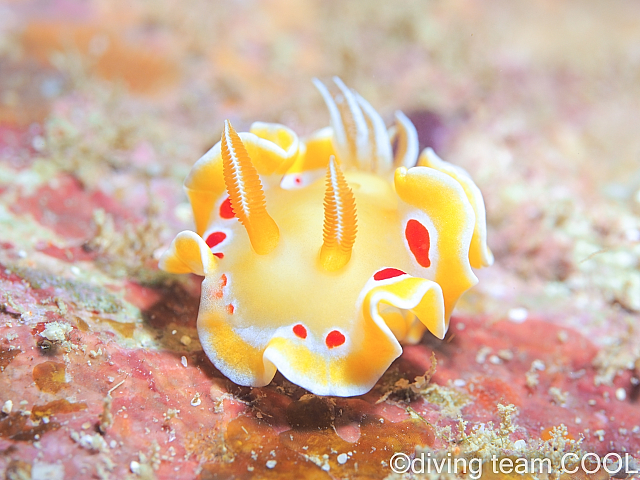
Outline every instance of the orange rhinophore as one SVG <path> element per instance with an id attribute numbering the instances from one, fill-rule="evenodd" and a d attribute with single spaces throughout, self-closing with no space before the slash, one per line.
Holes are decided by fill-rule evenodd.
<path id="1" fill-rule="evenodd" d="M 346 265 L 350 260 L 353 246 L 355 242 L 357 230 L 357 222 L 356 207 L 353 192 L 349 187 L 334 157 L 332 157 L 327 168 L 326 189 L 324 200 L 324 216 L 323 243 L 320 253 L 320 261 L 324 269 L 328 271 L 335 271 Z"/>
<path id="2" fill-rule="evenodd" d="M 277 247 L 279 239 L 279 228 L 266 211 L 264 191 L 258 174 L 241 140 L 227 119 L 224 126 L 221 143 L 224 180 L 233 212 L 246 229 L 252 246 L 256 253 L 263 255 L 270 253 Z"/>

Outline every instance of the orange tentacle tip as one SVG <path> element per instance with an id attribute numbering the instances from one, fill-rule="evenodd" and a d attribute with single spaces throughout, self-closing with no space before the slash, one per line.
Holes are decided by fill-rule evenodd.
<path id="1" fill-rule="evenodd" d="M 277 124 L 255 123 L 249 132 L 236 132 L 228 120 L 224 124 L 221 139 L 195 164 L 184 184 L 193 210 L 196 232 L 181 232 L 161 258 L 159 267 L 174 273 L 194 273 L 204 276 L 197 329 L 203 349 L 213 364 L 232 381 L 245 386 L 266 386 L 278 370 L 293 382 L 318 395 L 354 396 L 369 391 L 402 350 L 402 344 L 416 343 L 426 330 L 443 339 L 448 327 L 450 313 L 460 296 L 477 281 L 472 268 L 491 264 L 492 258 L 487 245 L 483 196 L 465 171 L 438 158 L 430 148 L 418 156 L 417 132 L 408 117 L 397 111 L 395 124 L 388 129 L 373 107 L 336 77 L 333 87 L 314 81 L 329 109 L 330 125 L 307 138 L 300 138 L 289 128 Z"/>

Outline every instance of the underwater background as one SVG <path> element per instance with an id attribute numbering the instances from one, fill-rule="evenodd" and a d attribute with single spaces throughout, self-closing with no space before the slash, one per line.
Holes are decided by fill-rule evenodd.
<path id="1" fill-rule="evenodd" d="M 640 6 L 639 2 L 466 0 L 385 2 L 321 0 L 149 1 L 2 0 L 0 6 L 0 471 L 9 479 L 134 478 L 411 478 L 390 470 L 394 452 L 487 459 L 492 457 L 557 458 L 558 452 L 640 454 Z M 283 123 L 303 137 L 329 124 L 329 115 L 311 80 L 337 76 L 367 99 L 390 125 L 398 108 L 416 124 L 421 148 L 431 146 L 442 158 L 467 169 L 483 193 L 494 266 L 475 272 L 480 280 L 459 302 L 443 342 L 428 333 L 418 345 L 408 346 L 369 394 L 350 398 L 314 396 L 279 375 L 263 388 L 237 387 L 216 370 L 201 349 L 196 330 L 200 278 L 172 276 L 157 270 L 158 257 L 178 231 L 193 228 L 191 210 L 181 185 L 194 162 L 219 139 L 226 118 L 240 131 L 259 121 Z M 580 472 L 561 478 L 609 478 Z M 443 478 L 467 478 L 462 471 Z"/>

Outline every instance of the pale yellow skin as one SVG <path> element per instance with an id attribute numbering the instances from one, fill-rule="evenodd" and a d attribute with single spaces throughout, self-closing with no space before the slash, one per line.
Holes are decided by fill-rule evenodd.
<path id="1" fill-rule="evenodd" d="M 246 229 L 236 218 L 224 219 L 218 215 L 220 204 L 227 198 L 219 144 L 215 146 L 195 166 L 184 184 L 193 208 L 197 232 L 181 232 L 160 261 L 161 268 L 174 273 L 193 272 L 205 276 L 197 328 L 203 348 L 216 367 L 238 384 L 254 386 L 269 384 L 277 369 L 293 382 L 318 395 L 357 395 L 367 392 L 402 351 L 400 342 L 416 343 L 427 329 L 443 339 L 455 301 L 477 281 L 468 258 L 490 264 L 484 225 L 484 206 L 478 190 L 462 184 L 448 169 L 446 161 L 436 165 L 394 169 L 393 164 L 407 164 L 407 158 L 388 159 L 390 150 L 377 149 L 376 172 L 362 171 L 363 158 L 345 158 L 349 145 L 335 145 L 339 136 L 326 129 L 306 142 L 299 141 L 293 132 L 280 125 L 254 124 L 251 133 L 239 134 L 264 187 L 267 211 L 279 229 L 276 248 L 261 256 L 254 251 Z M 357 236 L 346 266 L 329 272 L 320 259 L 323 236 L 325 182 L 324 173 L 330 155 L 342 151 L 341 165 L 357 206 Z M 431 266 L 423 268 L 410 251 L 404 233 L 408 219 L 416 219 L 429 230 Z M 211 232 L 224 232 L 228 238 L 210 250 L 204 241 Z M 407 274 L 374 281 L 373 274 L 386 268 L 399 269 Z M 344 335 L 344 342 L 333 346 L 326 338 L 334 330 Z M 306 339 L 295 334 L 295 325 L 305 326 Z M 304 180 L 299 188 L 292 188 L 292 175 Z M 482 203 L 482 226 L 477 225 L 478 202 Z M 342 112 L 342 118 L 332 117 L 333 129 L 339 120 L 349 121 Z M 342 135 L 344 140 L 355 148 L 355 138 Z M 369 141 L 380 141 L 380 127 Z M 219 261 L 211 251 L 225 254 Z"/>

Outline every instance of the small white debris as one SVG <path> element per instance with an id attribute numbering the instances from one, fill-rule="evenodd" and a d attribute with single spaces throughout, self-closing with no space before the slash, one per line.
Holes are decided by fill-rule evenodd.
<path id="1" fill-rule="evenodd" d="M 192 341 L 190 337 L 187 335 L 183 335 L 180 339 L 181 344 L 185 345 L 183 346 L 188 346 L 190 345 Z"/>
<path id="2" fill-rule="evenodd" d="M 167 421 L 173 418 L 177 418 L 181 410 L 169 408 L 166 413 L 163 414 L 164 420 Z"/>
<path id="3" fill-rule="evenodd" d="M 200 405 L 201 403 L 200 394 L 198 393 L 197 392 L 190 402 L 191 406 L 196 407 Z"/>
<path id="4" fill-rule="evenodd" d="M 513 308 L 508 311 L 508 319 L 515 323 L 522 323 L 527 320 L 528 316 L 528 311 L 524 308 Z"/>
<path id="5" fill-rule="evenodd" d="M 515 357 L 512 351 L 508 349 L 500 349 L 497 354 L 500 359 L 507 361 L 511 360 Z"/>
<path id="6" fill-rule="evenodd" d="M 581 424 L 582 420 L 580 417 L 576 417 L 574 421 L 576 425 L 577 424 Z"/>
<path id="7" fill-rule="evenodd" d="M 587 373 L 585 369 L 580 369 L 582 370 L 568 372 L 568 378 L 572 380 L 576 380 L 581 378 Z"/>
<path id="8" fill-rule="evenodd" d="M 35 135 L 32 140 L 31 144 L 35 151 L 41 152 L 45 149 L 46 145 L 46 142 L 43 136 L 39 135 Z"/>
<path id="9" fill-rule="evenodd" d="M 601 429 L 594 432 L 594 435 L 597 436 L 600 442 L 604 441 L 605 431 Z"/>
<path id="10" fill-rule="evenodd" d="M 484 347 L 481 347 L 476 356 L 475 361 L 479 364 L 483 364 L 486 360 L 487 356 L 492 352 L 491 348 L 487 346 L 482 346 Z"/>
<path id="11" fill-rule="evenodd" d="M 532 388 L 536 388 L 540 382 L 540 376 L 533 367 L 533 365 L 532 365 L 528 372 L 524 374 L 525 379 L 527 384 L 527 387 Z"/>
<path id="12" fill-rule="evenodd" d="M 626 400 L 626 392 L 624 388 L 618 388 L 615 393 L 615 396 L 617 400 L 622 401 Z"/>
<path id="13" fill-rule="evenodd" d="M 329 464 L 325 462 L 322 466 L 321 469 L 326 472 L 330 471 L 330 467 L 331 468 Z"/>
<path id="14" fill-rule="evenodd" d="M 514 449 L 517 450 L 523 450 L 526 448 L 526 444 L 525 440 L 521 439 L 514 442 Z"/>
<path id="15" fill-rule="evenodd" d="M 54 464 L 35 462 L 31 469 L 31 480 L 63 480 L 65 477 L 65 470 L 63 464 Z"/>
<path id="16" fill-rule="evenodd" d="M 61 322 L 55 321 L 46 324 L 44 329 L 39 335 L 51 341 L 57 341 L 61 342 L 65 340 L 67 335 L 72 331 L 72 327 L 69 324 Z"/>
<path id="17" fill-rule="evenodd" d="M 502 363 L 502 360 L 496 355 L 491 355 L 489 358 L 489 362 L 496 365 Z"/>
<path id="18" fill-rule="evenodd" d="M 10 400 L 6 400 L 8 401 L 5 401 L 1 410 L 2 412 L 8 415 L 11 413 L 13 406 L 13 402 Z"/>
<path id="19" fill-rule="evenodd" d="M 73 274 L 77 276 L 81 274 L 81 270 L 76 266 L 72 266 L 70 269 L 70 270 Z"/>
<path id="20" fill-rule="evenodd" d="M 553 401 L 557 404 L 563 406 L 566 404 L 569 394 L 568 392 L 563 392 L 560 388 L 556 387 L 549 387 L 548 393 L 552 398 Z"/>
<path id="21" fill-rule="evenodd" d="M 537 359 L 533 361 L 531 365 L 531 369 L 537 370 L 540 371 L 544 371 L 546 368 L 546 366 L 543 361 Z"/>
<path id="22" fill-rule="evenodd" d="M 597 404 L 596 400 L 592 399 L 589 399 L 591 400 L 587 400 L 589 401 L 587 402 L 589 406 L 593 406 Z"/>
<path id="23" fill-rule="evenodd" d="M 111 396 L 111 393 L 125 383 L 125 379 L 124 379 L 121 381 L 113 387 L 108 391 L 107 396 Z M 124 406 L 123 409 L 125 408 Z"/>
<path id="24" fill-rule="evenodd" d="M 277 464 L 277 461 L 275 460 L 268 460 L 266 463 L 266 467 L 270 469 L 274 469 Z"/>
<path id="25" fill-rule="evenodd" d="M 111 449 L 115 449 L 117 447 L 117 443 L 116 440 L 111 440 L 109 443 L 109 445 Z"/>
<path id="26" fill-rule="evenodd" d="M 568 333 L 565 331 L 560 331 L 557 335 L 558 340 L 562 343 L 566 343 L 568 341 L 569 337 Z"/>
<path id="27" fill-rule="evenodd" d="M 177 330 L 172 330 L 171 334 L 172 332 L 172 335 L 175 335 L 177 332 Z"/>
<path id="28" fill-rule="evenodd" d="M 337 456 L 337 460 L 339 464 L 343 465 L 344 464 L 348 461 L 348 456 L 346 453 L 342 453 Z"/>
<path id="29" fill-rule="evenodd" d="M 90 349 L 89 356 L 92 358 L 96 358 L 101 355 L 102 355 L 103 351 L 102 353 L 101 347 L 100 349 L 99 347 L 97 351 L 91 350 Z"/>
<path id="30" fill-rule="evenodd" d="M 456 379 L 453 381 L 453 385 L 456 387 L 460 388 L 465 386 L 466 385 L 466 381 L 462 379 Z"/>
<path id="31" fill-rule="evenodd" d="M 19 250 L 17 253 L 18 257 L 21 258 L 26 258 L 27 256 L 27 254 L 25 250 Z"/>
<path id="32" fill-rule="evenodd" d="M 640 230 L 635 228 L 630 228 L 625 231 L 625 235 L 628 241 L 633 242 L 640 242 Z"/>
<path id="33" fill-rule="evenodd" d="M 456 325 L 457 330 L 463 331 L 466 327 L 466 325 L 464 323 L 460 322 L 459 321 Z"/>
<path id="34" fill-rule="evenodd" d="M 136 474 L 140 474 L 140 463 L 136 461 L 131 461 L 130 465 L 130 469 L 132 473 Z"/>
<path id="35" fill-rule="evenodd" d="M 181 362 L 183 366 L 184 367 L 186 368 L 188 364 L 187 363 L 187 358 L 184 356 L 181 357 Z"/>
<path id="36" fill-rule="evenodd" d="M 108 451 L 108 446 L 106 442 L 102 436 L 97 433 L 93 435 L 85 434 L 79 434 L 78 432 L 72 431 L 70 434 L 71 438 L 82 447 L 88 450 L 102 452 Z"/>

